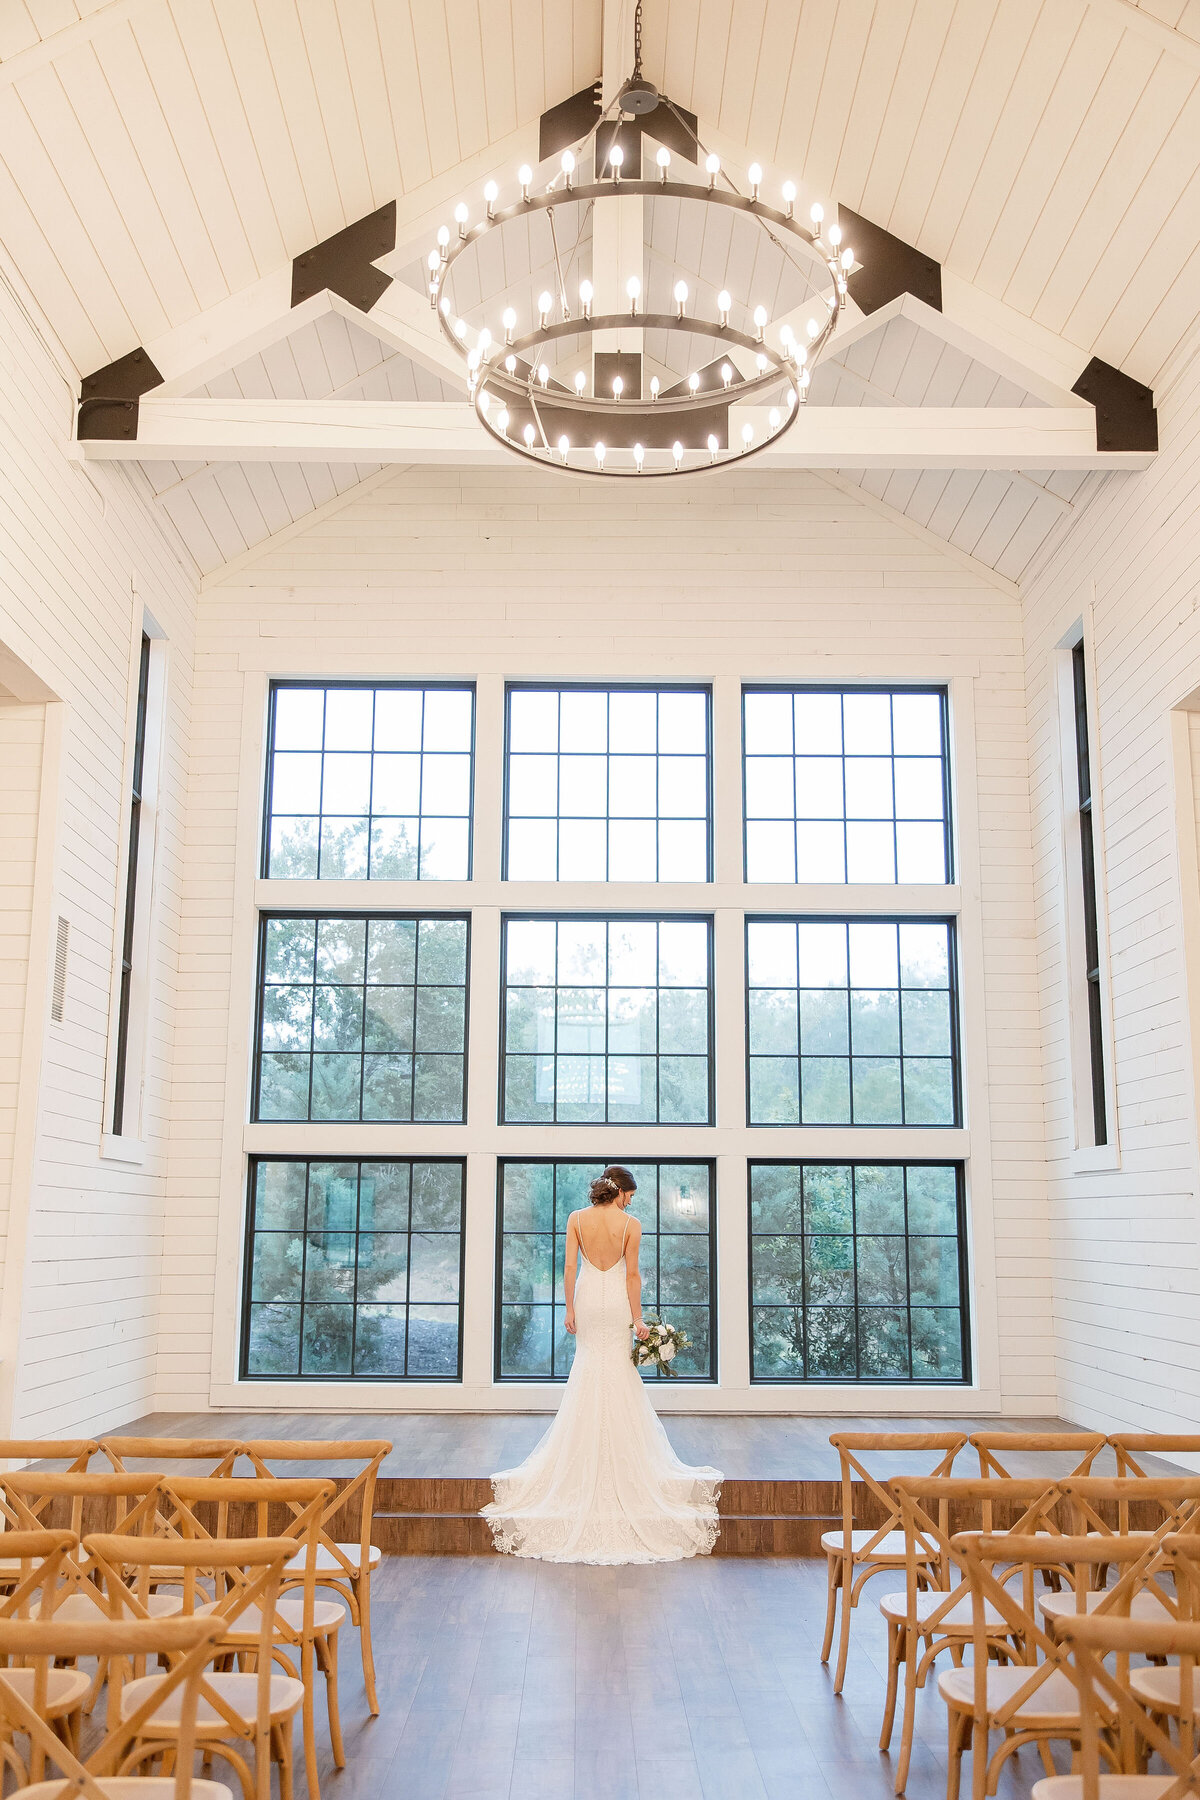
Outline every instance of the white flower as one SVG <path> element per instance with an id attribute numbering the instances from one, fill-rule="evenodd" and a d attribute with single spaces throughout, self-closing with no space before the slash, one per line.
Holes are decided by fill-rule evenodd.
<path id="1" fill-rule="evenodd" d="M 661 1361 L 668 1362 L 673 1358 L 676 1353 L 676 1346 L 671 1341 L 662 1346 L 660 1353 Z"/>

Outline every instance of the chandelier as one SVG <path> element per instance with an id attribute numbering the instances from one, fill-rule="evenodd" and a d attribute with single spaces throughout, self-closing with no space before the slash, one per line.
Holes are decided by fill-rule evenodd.
<path id="1" fill-rule="evenodd" d="M 680 111 L 641 74 L 638 3 L 634 72 L 588 132 L 562 153 L 559 171 L 539 192 L 528 164 L 517 170 L 519 197 L 502 206 L 497 182 L 484 186 L 484 213 L 474 221 L 464 199 L 454 209 L 456 234 L 443 224 L 428 258 L 428 292 L 445 336 L 464 361 L 469 396 L 480 424 L 496 442 L 520 457 L 577 474 L 624 478 L 669 476 L 722 466 L 760 452 L 788 432 L 806 398 L 814 365 L 838 326 L 854 257 L 835 222 L 825 230 L 823 208 L 813 204 L 808 224 L 795 218 L 796 185 L 783 182 L 780 207 L 763 198 L 761 167 L 749 165 L 749 194 L 741 192 Z M 799 331 L 785 318 L 773 326 L 766 307 L 747 291 L 751 273 L 720 288 L 702 307 L 682 269 L 659 257 L 646 283 L 639 220 L 636 269 L 621 265 L 621 227 L 608 224 L 603 266 L 597 241 L 601 226 L 629 201 L 710 209 L 703 220 L 724 219 L 731 259 L 757 265 L 757 255 L 733 257 L 739 236 L 723 215 L 742 217 L 774 247 L 775 261 L 807 289 Z M 553 253 L 546 284 L 522 320 L 511 302 L 489 324 L 484 301 L 456 303 L 459 283 L 473 297 L 485 290 L 480 268 L 531 264 L 529 248 L 538 229 Z M 651 137 L 658 108 L 664 135 L 687 142 L 697 179 L 677 179 L 669 147 L 657 148 L 654 179 L 628 177 L 622 127 L 633 127 L 632 146 L 640 158 L 642 121 Z M 570 271 L 588 221 L 593 226 L 591 274 L 571 282 Z M 578 227 L 565 263 L 556 218 Z"/>

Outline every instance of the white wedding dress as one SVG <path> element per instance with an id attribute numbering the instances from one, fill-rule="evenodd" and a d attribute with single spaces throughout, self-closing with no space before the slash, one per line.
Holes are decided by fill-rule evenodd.
<path id="1" fill-rule="evenodd" d="M 723 1476 L 716 1468 L 686 1466 L 675 1454 L 630 1354 L 632 1321 L 626 1285 L 625 1238 L 617 1263 L 602 1271 L 588 1260 L 581 1241 L 575 1294 L 576 1354 L 560 1407 L 552 1424 L 523 1464 L 493 1477 L 494 1502 L 481 1510 L 491 1526 L 496 1550 L 519 1556 L 566 1563 L 617 1564 L 666 1562 L 710 1553 L 719 1532 L 717 1501 Z"/>

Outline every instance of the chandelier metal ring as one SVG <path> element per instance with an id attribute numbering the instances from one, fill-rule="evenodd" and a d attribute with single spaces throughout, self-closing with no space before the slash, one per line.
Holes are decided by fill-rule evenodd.
<path id="1" fill-rule="evenodd" d="M 610 178 L 572 185 L 564 162 L 563 184 L 532 195 L 524 178 L 522 198 L 503 208 L 495 207 L 493 187 L 484 218 L 469 227 L 463 204 L 456 209 L 457 239 L 443 226 L 436 251 L 430 254 L 430 298 L 444 335 L 467 364 L 469 390 L 477 417 L 494 441 L 530 461 L 593 476 L 653 478 L 724 466 L 760 452 L 789 430 L 804 399 L 811 366 L 836 330 L 846 295 L 847 254 L 826 243 L 792 215 L 753 195 L 696 183 L 667 180 L 621 180 L 617 169 Z M 479 327 L 476 346 L 467 342 L 468 327 L 454 316 L 444 287 L 455 262 L 489 233 L 517 219 L 563 206 L 625 197 L 660 197 L 728 208 L 751 217 L 773 237 L 778 230 L 804 247 L 829 275 L 833 297 L 816 302 L 825 320 L 802 347 L 790 332 L 777 349 L 769 344 L 762 326 L 755 337 L 730 326 L 727 310 L 712 321 L 684 313 L 639 313 L 640 281 L 628 312 L 593 314 L 588 303 L 573 317 L 560 283 L 558 305 L 562 316 L 551 323 L 547 311 L 536 328 L 517 338 L 511 329 L 495 336 Z M 684 332 L 747 351 L 759 360 L 759 374 L 727 380 L 722 389 L 667 397 L 606 399 L 537 381 L 538 350 L 563 338 L 630 330 Z M 710 431 L 705 445 L 674 443 L 671 466 L 647 466 L 643 444 L 619 446 L 634 455 L 635 467 L 608 463 L 604 443 L 551 442 L 539 407 L 551 408 L 563 417 L 601 422 L 617 417 L 632 430 L 644 419 L 648 435 L 659 438 L 663 417 L 695 418 L 785 384 L 786 404 L 771 416 L 772 429 L 736 445 L 718 444 Z M 508 411 L 502 404 L 491 417 L 493 398 L 527 410 L 535 425 L 524 429 L 525 442 L 495 422 Z M 531 351 L 535 353 L 521 374 L 502 365 Z M 599 466 L 592 468 L 571 459 L 594 450 Z M 661 439 L 649 447 L 653 453 L 664 449 Z"/>

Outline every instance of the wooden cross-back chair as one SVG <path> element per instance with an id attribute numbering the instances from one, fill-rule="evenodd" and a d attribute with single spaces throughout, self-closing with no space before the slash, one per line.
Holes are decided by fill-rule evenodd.
<path id="1" fill-rule="evenodd" d="M 892 1453 L 937 1455 L 935 1466 L 925 1472 L 935 1477 L 951 1475 L 955 1459 L 967 1444 L 966 1433 L 834 1433 L 828 1441 L 839 1454 L 842 1525 L 836 1530 L 822 1534 L 821 1543 L 827 1563 L 827 1606 L 821 1661 L 827 1663 L 831 1654 L 840 1597 L 841 1613 L 839 1647 L 833 1689 L 840 1694 L 844 1682 L 850 1641 L 850 1616 L 868 1579 L 884 1570 L 895 1572 L 905 1566 L 905 1548 L 898 1503 L 884 1484 L 886 1478 L 863 1461 L 866 1455 Z M 872 1528 L 854 1528 L 854 1485 L 861 1482 L 884 1516 L 880 1524 Z"/>
<path id="2" fill-rule="evenodd" d="M 292 1794 L 292 1726 L 304 1698 L 303 1682 L 293 1675 L 275 1672 L 276 1608 L 284 1566 L 296 1547 L 294 1538 L 215 1539 L 203 1532 L 171 1538 L 137 1536 L 124 1532 L 89 1535 L 82 1547 L 113 1609 L 130 1608 L 139 1589 L 169 1566 L 183 1601 L 180 1621 L 204 1624 L 208 1660 L 227 1657 L 232 1645 L 254 1669 L 202 1671 L 199 1678 L 199 1706 L 192 1737 L 206 1756 L 219 1755 L 236 1774 L 243 1800 L 270 1800 L 272 1762 L 279 1763 L 281 1796 Z M 185 1731 L 178 1702 L 168 1685 L 170 1672 L 126 1676 L 110 1663 L 110 1687 L 117 1687 L 110 1710 L 133 1739 L 136 1759 L 183 1757 Z M 176 1622 L 169 1620 L 141 1623 L 143 1630 L 164 1629 Z M 216 1575 L 219 1599 L 211 1601 L 205 1584 Z"/>
<path id="3" fill-rule="evenodd" d="M 155 1472 L 167 1472 L 171 1464 L 198 1464 L 194 1469 L 178 1469 L 180 1474 L 218 1475 L 230 1473 L 241 1449 L 240 1441 L 230 1439 L 191 1439 L 109 1436 L 100 1440 L 99 1449 L 115 1472 L 138 1472 L 130 1468 L 130 1463 L 150 1463 Z"/>
<path id="4" fill-rule="evenodd" d="M 371 1541 L 376 1487 L 380 1466 L 393 1447 L 388 1440 L 247 1440 L 241 1447 L 258 1477 L 273 1478 L 272 1464 L 362 1464 L 344 1486 L 339 1486 L 322 1519 L 318 1557 L 318 1585 L 338 1592 L 348 1603 L 353 1623 L 359 1627 L 361 1660 L 368 1708 L 373 1715 L 379 1714 L 371 1631 L 371 1577 L 383 1554 Z M 304 1573 L 298 1563 L 285 1572 L 284 1589 L 302 1584 Z M 357 1523 L 357 1535 L 353 1539 L 344 1534 Z"/>
<path id="5" fill-rule="evenodd" d="M 1090 1473 L 1096 1458 L 1109 1441 L 1103 1432 L 1039 1432 L 1021 1433 L 994 1430 L 971 1433 L 969 1441 L 978 1458 L 980 1475 L 1012 1479 L 1016 1472 L 1001 1459 L 1005 1453 L 1066 1458 L 1072 1466 L 1059 1470 L 1046 1470 L 1047 1477 L 1072 1475 L 1085 1476 Z"/>
<path id="6" fill-rule="evenodd" d="M 220 1542 L 234 1535 L 269 1537 L 291 1545 L 274 1608 L 272 1656 L 279 1665 L 303 1684 L 303 1735 L 309 1800 L 319 1800 L 319 1770 L 316 1738 L 315 1693 L 317 1674 L 324 1675 L 331 1745 L 335 1766 L 345 1767 L 338 1694 L 338 1633 L 347 1616 L 341 1602 L 317 1598 L 322 1520 L 336 1491 L 333 1479 L 225 1476 L 213 1477 L 169 1477 L 162 1480 L 164 1520 L 169 1531 L 190 1542 Z M 253 1607 L 242 1610 L 222 1641 L 229 1652 L 253 1653 L 260 1623 Z M 200 1604 L 199 1611 L 220 1609 L 220 1582 L 217 1601 Z"/>
<path id="7" fill-rule="evenodd" d="M 972 1752 L 972 1800 L 995 1794 L 1005 1763 L 1023 1744 L 1037 1744 L 1048 1776 L 1055 1774 L 1049 1746 L 1056 1741 L 1079 1746 L 1082 1726 L 1077 1680 L 1064 1641 L 1050 1634 L 1039 1618 L 1035 1600 L 1037 1575 L 1044 1565 L 1045 1541 L 1036 1534 L 961 1534 L 953 1540 L 971 1593 L 973 1666 L 943 1671 L 937 1685 L 948 1710 L 948 1800 L 958 1800 L 962 1756 L 969 1744 Z M 1112 1563 L 1124 1572 L 1113 1593 L 1112 1610 L 1126 1617 L 1140 1576 L 1156 1562 L 1160 1549 L 1145 1539 L 1094 1534 L 1058 1537 L 1056 1547 L 1061 1562 L 1072 1569 L 1075 1594 L 1085 1596 L 1091 1584 L 1089 1571 Z M 1000 1668 L 989 1661 L 988 1647 L 995 1630 L 986 1617 L 989 1604 L 1024 1644 L 1024 1661 Z M 1112 1769 L 1119 1770 L 1121 1757 L 1114 1743 L 1106 1743 L 1104 1753 Z M 1118 1678 L 1128 1684 L 1128 1666 L 1118 1663 Z M 990 1753 L 990 1736 L 999 1732 L 1003 1741 Z M 1012 1572 L 1020 1574 L 1020 1594 L 1013 1592 Z M 1111 1616 L 1079 1612 L 1079 1618 Z M 1105 1711 L 1106 1727 L 1117 1722 Z"/>
<path id="8" fill-rule="evenodd" d="M 22 1800 L 60 1800 L 65 1794 L 84 1800 L 233 1800 L 227 1786 L 193 1777 L 197 1711 L 202 1677 L 220 1627 L 207 1620 L 95 1621 L 87 1624 L 69 1623 L 55 1617 L 45 1619 L 0 1618 L 0 1659 L 21 1667 L 6 1669 L 0 1683 L 0 1757 L 21 1784 Z M 156 1692 L 154 1704 L 174 1703 L 178 1718 L 174 1775 L 167 1777 L 130 1776 L 151 1753 L 131 1747 L 149 1717 L 149 1704 L 130 1713 L 80 1760 L 79 1746 L 58 1736 L 50 1722 L 56 1663 L 90 1657 L 109 1663 L 150 1655 L 166 1657 L 171 1665 Z M 31 1748 L 28 1763 L 16 1753 L 16 1737 L 27 1736 Z M 60 1772 L 48 1780 L 39 1778 L 48 1763 Z M 12 1681 L 16 1672 L 26 1678 L 21 1686 Z"/>
<path id="9" fill-rule="evenodd" d="M 1140 1655 L 1160 1664 L 1175 1656 L 1183 1694 L 1194 1692 L 1200 1667 L 1200 1624 L 1192 1620 L 1153 1621 L 1119 1616 L 1073 1614 L 1054 1620 L 1054 1635 L 1071 1653 L 1080 1707 L 1079 1773 L 1047 1778 L 1033 1785 L 1032 1800 L 1103 1800 L 1119 1786 L 1120 1800 L 1177 1800 L 1200 1794 L 1200 1759 L 1195 1756 L 1194 1716 L 1189 1703 L 1177 1744 L 1155 1716 L 1148 1716 L 1130 1684 L 1138 1671 L 1129 1669 L 1130 1656 Z M 1102 1775 L 1100 1765 L 1116 1725 L 1122 1739 L 1138 1744 L 1137 1764 L 1144 1762 L 1146 1750 L 1157 1753 L 1169 1771 L 1166 1777 L 1122 1769 L 1118 1778 Z M 1110 1656 L 1118 1661 L 1115 1670 L 1105 1664 Z"/>
<path id="10" fill-rule="evenodd" d="M 1055 1532 L 1054 1513 L 1063 1500 L 1061 1487 L 1047 1480 L 968 1477 L 898 1477 L 889 1483 L 898 1503 L 905 1545 L 905 1591 L 883 1595 L 878 1606 L 888 1626 L 888 1677 L 879 1747 L 886 1752 L 891 1745 L 901 1668 L 904 1672 L 904 1702 L 894 1784 L 897 1795 L 905 1791 L 914 1740 L 916 1695 L 939 1657 L 949 1652 L 958 1667 L 964 1646 L 972 1642 L 974 1624 L 962 1557 L 953 1540 L 964 1527 L 987 1534 L 1003 1523 L 1016 1532 Z M 984 1610 L 990 1655 L 1005 1662 L 1020 1661 L 1024 1642 L 990 1603 Z"/>
<path id="11" fill-rule="evenodd" d="M 6 1535 L 6 1548 L 15 1572 L 0 1603 L 0 1623 L 37 1614 L 46 1617 L 53 1611 L 65 1567 L 78 1549 L 78 1539 L 71 1531 L 11 1530 Z M 80 1720 L 91 1686 L 89 1677 L 74 1670 L 55 1668 L 46 1674 L 39 1687 L 41 1714 L 65 1743 L 78 1743 Z M 7 1721 L 0 1717 L 0 1770 L 5 1765 L 24 1771 L 24 1781 L 40 1773 L 41 1751 L 34 1744 L 28 1765 L 18 1756 Z M 33 1692 L 34 1678 L 29 1669 L 17 1666 L 0 1669 L 0 1681 L 27 1697 Z"/>
<path id="12" fill-rule="evenodd" d="M 1200 1476 L 1181 1475 L 1173 1477 L 1070 1477 L 1060 1483 L 1069 1507 L 1069 1528 L 1074 1535 L 1092 1535 L 1101 1545 L 1106 1538 L 1129 1538 L 1154 1548 L 1170 1533 L 1184 1529 L 1200 1504 Z M 1052 1619 L 1080 1609 L 1069 1594 L 1053 1593 L 1041 1595 L 1038 1605 L 1044 1617 Z M 1136 1611 L 1146 1618 L 1160 1617 L 1162 1589 L 1156 1582 L 1138 1597 Z M 1103 1592 L 1106 1572 L 1102 1563 L 1097 1565 L 1090 1595 L 1079 1604 L 1094 1607 L 1106 1604 Z"/>
<path id="13" fill-rule="evenodd" d="M 1173 1433 L 1118 1433 L 1109 1435 L 1108 1442 L 1116 1457 L 1116 1471 L 1118 1475 L 1134 1478 L 1146 1476 L 1145 1459 L 1153 1455 L 1169 1460 L 1173 1455 L 1200 1456 L 1200 1435 Z"/>
<path id="14" fill-rule="evenodd" d="M 1176 1721 L 1181 1745 L 1192 1758 L 1197 1751 L 1195 1714 L 1200 1707 L 1200 1679 L 1193 1666 L 1189 1677 L 1182 1661 L 1177 1664 L 1132 1669 L 1128 1682 L 1133 1697 L 1152 1717 Z M 1161 1549 L 1174 1580 L 1176 1603 L 1174 1610 L 1176 1621 L 1186 1623 L 1200 1621 L 1200 1512 L 1195 1507 L 1180 1529 L 1161 1538 Z"/>
<path id="15" fill-rule="evenodd" d="M 86 1470 L 98 1448 L 97 1442 L 88 1439 L 44 1440 L 38 1439 L 0 1440 L 0 1466 L 11 1463 L 22 1464 L 37 1461 L 66 1463 L 71 1472 Z M 5 1546 L 0 1541 L 0 1593 L 15 1577 L 17 1571 L 5 1552 Z M 8 1523 L 0 1512 L 0 1539 Z"/>
<path id="16" fill-rule="evenodd" d="M 161 1478 L 156 1474 L 120 1474 L 108 1472 L 26 1470 L 0 1476 L 0 1489 L 22 1528 L 33 1529 L 60 1526 L 82 1536 L 88 1531 L 120 1521 L 130 1510 L 140 1510 L 141 1502 L 158 1488 Z"/>

